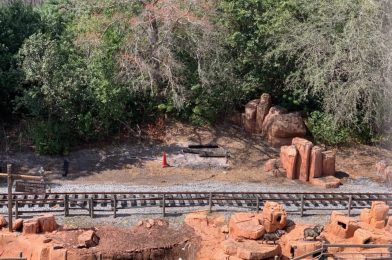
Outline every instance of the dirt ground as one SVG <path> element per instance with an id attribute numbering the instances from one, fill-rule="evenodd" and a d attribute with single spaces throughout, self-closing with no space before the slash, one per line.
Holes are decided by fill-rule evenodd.
<path id="1" fill-rule="evenodd" d="M 67 156 L 39 156 L 32 152 L 9 152 L 0 154 L 0 160 L 10 161 L 21 166 L 18 172 L 36 174 L 40 166 L 44 167 L 47 180 L 52 182 L 71 183 L 115 183 L 139 185 L 167 185 L 180 184 L 188 182 L 206 180 L 238 182 L 248 182 L 281 183 L 285 178 L 273 178 L 268 174 L 264 174 L 262 165 L 269 159 L 279 157 L 279 150 L 271 147 L 262 137 L 245 133 L 240 127 L 229 124 L 224 124 L 213 127 L 197 127 L 177 122 L 172 122 L 167 124 L 154 139 L 148 138 L 131 138 L 119 141 L 114 140 L 99 147 L 80 149 L 72 152 Z M 337 153 L 337 176 L 343 179 L 350 177 L 368 177 L 377 181 L 383 181 L 377 174 L 374 167 L 375 163 L 383 159 L 392 163 L 392 151 L 377 147 L 362 145 L 354 145 L 349 147 L 333 148 Z M 198 144 L 214 143 L 229 151 L 228 167 L 218 167 L 205 163 L 206 167 L 174 167 L 162 168 L 161 163 L 162 152 L 167 152 L 169 165 L 182 154 L 182 149 L 193 143 Z M 64 158 L 70 161 L 69 175 L 65 178 L 61 176 Z M 204 163 L 200 160 L 199 165 Z"/>

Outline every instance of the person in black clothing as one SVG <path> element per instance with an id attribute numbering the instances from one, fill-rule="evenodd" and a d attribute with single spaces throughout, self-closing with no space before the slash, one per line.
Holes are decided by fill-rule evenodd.
<path id="1" fill-rule="evenodd" d="M 69 169 L 69 162 L 66 158 L 63 163 L 63 172 L 62 176 L 65 177 L 67 176 Z"/>

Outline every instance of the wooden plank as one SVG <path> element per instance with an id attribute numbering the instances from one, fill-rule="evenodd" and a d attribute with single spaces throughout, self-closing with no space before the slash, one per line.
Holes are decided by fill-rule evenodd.
<path id="1" fill-rule="evenodd" d="M 18 192 L 20 192 L 32 194 L 45 194 L 46 192 L 46 184 L 42 182 L 23 181 L 16 181 L 15 191 Z"/>

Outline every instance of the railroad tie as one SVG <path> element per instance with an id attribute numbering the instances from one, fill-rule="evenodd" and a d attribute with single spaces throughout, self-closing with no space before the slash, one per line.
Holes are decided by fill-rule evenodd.
<path id="1" fill-rule="evenodd" d="M 123 195 L 121 196 L 121 200 L 120 204 L 121 208 L 126 208 L 128 207 L 127 196 L 128 195 Z"/>
<path id="2" fill-rule="evenodd" d="M 151 194 L 149 195 L 150 201 L 150 205 L 152 206 L 156 206 L 157 204 L 157 198 L 156 200 L 157 196 L 153 194 Z"/>
<path id="3" fill-rule="evenodd" d="M 47 202 L 46 199 L 47 195 L 38 195 L 36 198 L 36 199 L 38 202 L 38 206 L 42 208 L 43 207 L 44 207 Z"/>
<path id="4" fill-rule="evenodd" d="M 47 198 L 48 200 L 49 207 L 55 207 L 57 205 L 55 196 L 57 195 L 54 194 L 49 194 Z"/>
<path id="5" fill-rule="evenodd" d="M 184 195 L 182 194 L 178 194 L 179 198 L 179 205 L 181 206 L 185 206 L 186 204 L 184 198 L 185 197 L 186 197 L 185 193 Z"/>
<path id="6" fill-rule="evenodd" d="M 147 197 L 143 194 L 141 194 L 140 197 L 142 198 L 140 203 L 142 207 L 143 206 L 147 206 L 146 200 L 144 199 Z"/>

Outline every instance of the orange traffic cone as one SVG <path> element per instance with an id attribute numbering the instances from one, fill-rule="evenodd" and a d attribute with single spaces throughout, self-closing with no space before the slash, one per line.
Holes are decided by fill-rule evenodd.
<path id="1" fill-rule="evenodd" d="M 169 166 L 167 163 L 167 157 L 165 152 L 163 152 L 162 161 L 162 168 L 165 168 Z"/>

